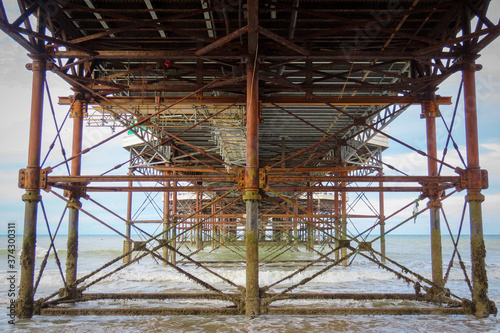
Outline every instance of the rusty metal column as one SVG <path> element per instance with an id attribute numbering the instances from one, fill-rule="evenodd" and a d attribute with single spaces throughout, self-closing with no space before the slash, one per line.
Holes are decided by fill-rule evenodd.
<path id="1" fill-rule="evenodd" d="M 339 231 L 340 223 L 340 213 L 339 196 L 339 192 L 335 190 L 334 195 L 335 195 L 334 200 L 334 220 L 335 232 L 334 234 L 335 240 L 339 240 L 340 235 Z M 335 260 L 339 260 L 340 259 L 340 255 L 339 250 L 335 251 Z M 339 183 L 335 182 L 335 187 L 339 187 Z M 336 247 L 338 242 L 339 241 L 336 241 Z"/>
<path id="2" fill-rule="evenodd" d="M 66 264 L 66 283 L 67 287 L 66 294 L 72 299 L 77 297 L 76 290 L 76 286 L 69 287 L 76 282 L 77 278 L 78 244 L 79 212 L 78 208 L 82 206 L 80 200 L 81 194 L 79 190 L 71 190 L 68 206 L 69 217 L 68 226 L 67 251 Z M 71 164 L 71 176 L 79 176 L 81 173 L 81 154 L 82 148 L 83 126 L 83 119 L 86 112 L 86 104 L 83 95 L 76 93 L 71 114 L 73 118 L 73 133 L 72 156 L 80 155 L 72 159 Z"/>
<path id="3" fill-rule="evenodd" d="M 295 205 L 293 205 L 293 215 L 294 213 L 293 222 L 293 226 L 294 232 L 293 230 L 294 243 L 294 247 L 297 251 L 298 250 L 299 240 L 299 220 L 297 216 L 298 214 L 298 206 L 297 208 L 298 203 L 297 201 Z"/>
<path id="4" fill-rule="evenodd" d="M 258 37 L 258 8 L 259 4 L 258 0 L 248 0 L 247 5 L 248 35 L 248 46 L 249 56 L 247 60 L 247 89 L 246 112 L 246 156 L 245 179 L 244 199 L 246 203 L 246 227 L 245 231 L 246 249 L 246 293 L 245 308 L 246 316 L 250 318 L 254 318 L 260 315 L 260 296 L 258 264 L 259 263 L 258 244 L 258 216 L 259 212 L 258 205 L 261 198 L 259 192 L 259 123 L 258 78 L 256 65 L 257 61 Z"/>
<path id="5" fill-rule="evenodd" d="M 37 213 L 38 203 L 41 199 L 40 192 L 40 159 L 42 126 L 43 110 L 44 84 L 46 67 L 46 63 L 45 59 L 34 59 L 32 64 L 28 64 L 27 68 L 32 70 L 33 74 L 30 129 L 29 138 L 29 144 L 28 161 L 25 178 L 25 185 L 26 193 L 22 196 L 25 203 L 25 215 L 24 224 L 23 247 L 20 260 L 21 268 L 21 275 L 19 295 L 17 302 L 17 309 L 16 313 L 18 318 L 31 318 L 34 310 L 33 293 L 34 272 L 35 264 L 35 251 L 36 235 Z"/>
<path id="6" fill-rule="evenodd" d="M 307 232 L 307 243 L 306 241 L 307 246 L 306 247 L 308 252 L 313 252 L 314 248 L 314 226 L 313 228 L 314 219 L 311 217 L 308 218 L 308 223 L 306 228 Z M 313 194 L 312 192 L 308 192 L 306 193 L 307 203 L 307 212 L 312 215 L 313 213 Z M 308 183 L 309 188 L 311 184 L 312 183 Z"/>
<path id="7" fill-rule="evenodd" d="M 216 241 L 216 219 L 215 215 L 216 211 L 216 205 L 217 204 L 213 203 L 211 205 L 211 215 L 212 213 L 211 222 L 211 235 L 212 249 L 213 251 L 216 247 L 217 246 Z"/>
<path id="8" fill-rule="evenodd" d="M 171 239 L 170 244 L 173 248 L 177 248 L 176 242 L 177 232 L 177 215 L 176 217 L 177 211 L 177 192 L 175 189 L 172 194 L 172 213 L 173 225 L 171 231 Z M 175 251 L 171 251 L 171 255 L 170 262 L 175 265 L 176 265 L 176 253 Z M 177 187 L 177 182 L 175 179 L 172 184 L 173 187 Z"/>
<path id="9" fill-rule="evenodd" d="M 202 217 L 197 217 L 195 221 L 197 225 L 195 229 L 195 242 L 197 250 L 201 250 L 203 247 L 203 223 L 200 222 L 204 221 Z M 202 205 L 203 196 L 203 192 L 197 192 L 196 197 L 196 211 L 198 211 L 201 209 Z M 200 216 L 204 213 L 200 212 L 196 215 Z"/>
<path id="10" fill-rule="evenodd" d="M 163 217 L 163 230 L 162 241 L 167 245 L 169 241 L 169 227 L 171 226 L 170 205 L 170 191 L 165 191 L 164 194 Z M 169 258 L 169 249 L 165 246 L 163 249 L 163 258 L 166 260 L 162 262 L 165 267 Z M 171 184 L 170 181 L 166 181 L 165 184 L 166 188 L 169 189 Z M 166 175 L 170 174 L 170 172 L 165 172 Z"/>
<path id="11" fill-rule="evenodd" d="M 347 239 L 347 192 L 345 191 L 346 187 L 346 183 L 344 180 L 341 184 L 342 191 L 341 192 L 341 199 L 342 207 L 341 205 L 342 210 L 341 215 L 341 230 L 342 232 L 340 238 L 344 243 Z M 341 249 L 341 256 L 344 257 L 347 255 L 347 248 L 343 245 Z M 342 262 L 343 266 L 347 266 L 347 260 L 343 260 Z M 343 172 L 340 174 L 344 177 L 348 176 L 347 175 L 347 172 Z"/>
<path id="12" fill-rule="evenodd" d="M 381 259 L 382 263 L 386 263 L 385 255 L 386 255 L 385 231 L 385 211 L 384 192 L 380 190 L 379 195 L 379 221 L 380 233 L 381 237 L 380 238 L 380 242 L 382 258 Z M 384 186 L 384 182 L 380 180 L 379 185 L 380 189 Z M 379 173 L 380 178 L 384 175 L 382 169 Z"/>
<path id="13" fill-rule="evenodd" d="M 470 222 L 470 233 L 473 289 L 474 315 L 479 318 L 489 317 L 487 315 L 496 313 L 496 308 L 493 302 L 490 301 L 487 295 L 488 288 L 487 277 L 485 266 L 485 260 L 486 252 L 484 243 L 482 223 L 482 214 L 481 205 L 484 200 L 484 196 L 481 192 L 482 188 L 488 185 L 483 183 L 482 174 L 479 163 L 479 151 L 476 102 L 475 73 L 478 68 L 473 60 L 469 60 L 464 66 L 463 72 L 465 113 L 466 141 L 467 151 L 467 174 L 468 182 L 466 199 L 469 204 Z"/>
<path id="14" fill-rule="evenodd" d="M 441 230 L 440 227 L 440 209 L 439 194 L 436 190 L 432 188 L 426 192 L 429 197 L 428 205 L 430 214 L 431 236 L 432 275 L 434 283 L 441 287 L 444 285 L 443 277 L 442 258 Z M 422 113 L 421 117 L 426 119 L 427 148 L 428 160 L 428 176 L 438 176 L 436 132 L 436 119 L 439 115 L 438 107 L 433 93 L 429 93 L 422 102 Z"/>
<path id="15" fill-rule="evenodd" d="M 124 240 L 123 251 L 124 254 L 132 250 L 131 232 L 132 222 L 132 191 L 128 191 L 127 200 L 127 207 L 126 230 L 126 235 L 127 239 Z M 132 258 L 132 254 L 129 254 L 123 258 L 123 262 L 126 263 L 130 262 Z M 133 182 L 129 180 L 128 185 L 130 189 L 133 185 Z M 129 175 L 133 175 L 133 171 L 129 171 Z"/>

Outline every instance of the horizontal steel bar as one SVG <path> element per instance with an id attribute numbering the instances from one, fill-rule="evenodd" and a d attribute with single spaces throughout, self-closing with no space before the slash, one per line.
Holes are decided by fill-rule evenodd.
<path id="1" fill-rule="evenodd" d="M 161 308 L 157 307 L 153 308 L 133 307 L 127 308 L 88 308 L 90 309 L 82 308 L 51 308 L 41 309 L 41 315 L 52 316 L 72 316 L 95 315 L 114 315 L 129 316 L 152 315 L 233 315 L 238 315 L 239 310 L 235 308 L 216 308 L 212 307 L 204 308 Z"/>
<path id="2" fill-rule="evenodd" d="M 423 192 L 423 187 L 384 187 L 346 187 L 342 188 L 341 186 L 336 187 L 334 186 L 316 186 L 312 187 L 302 186 L 288 186 L 274 187 L 273 185 L 273 190 L 277 192 L 294 192 L 298 193 L 305 192 L 367 192 Z M 433 187 L 433 189 L 439 190 L 443 190 L 454 187 L 452 185 L 444 187 L 442 186 Z"/>
<path id="3" fill-rule="evenodd" d="M 228 191 L 234 188 L 233 186 L 187 186 L 165 187 L 145 187 L 147 186 L 139 187 L 106 187 L 104 186 L 100 187 L 68 185 L 56 184 L 51 186 L 67 190 L 83 188 L 87 192 L 167 192 L 205 192 L 224 191 Z"/>
<path id="4" fill-rule="evenodd" d="M 223 300 L 227 299 L 223 295 L 216 293 L 84 293 L 79 300 L 84 301 L 106 299 L 158 299 L 162 300 L 167 299 L 192 299 Z M 240 297 L 240 294 L 224 294 L 226 295 L 236 297 Z"/>
<path id="5" fill-rule="evenodd" d="M 396 105 L 421 104 L 420 98 L 409 96 L 344 96 L 340 97 L 334 96 L 322 96 L 321 99 L 324 103 L 315 101 L 305 96 L 270 96 L 261 98 L 261 106 L 272 106 L 272 104 L 277 104 L 281 106 L 291 106 L 296 105 L 303 106 L 324 105 L 327 103 L 338 106 L 349 105 L 363 106 L 372 105 L 376 105 L 380 106 L 387 105 Z M 202 97 L 194 99 L 187 99 L 176 106 L 187 106 L 194 110 L 193 105 L 230 105 L 234 103 L 237 105 L 245 105 L 245 102 L 240 102 L 242 98 L 236 97 Z M 122 105 L 135 105 L 146 106 L 150 105 L 154 106 L 158 105 L 158 101 L 156 97 L 145 97 L 140 98 L 130 97 L 108 97 L 107 99 L 115 104 L 104 101 L 95 102 L 88 104 L 101 106 L 121 104 Z M 452 105 L 451 97 L 440 96 L 436 101 L 441 105 Z M 71 105 L 71 101 L 70 97 L 59 97 L 59 104 L 64 105 Z M 162 103 L 169 102 L 165 98 Z"/>
<path id="6" fill-rule="evenodd" d="M 103 182 L 145 182 L 180 181 L 187 181 L 200 182 L 206 181 L 235 182 L 237 179 L 237 174 L 228 174 L 202 175 L 132 175 L 110 176 L 88 175 L 90 176 L 48 176 L 47 181 L 49 185 L 55 185 L 58 183 L 80 183 Z"/>
<path id="7" fill-rule="evenodd" d="M 296 217 L 290 214 L 259 214 L 259 218 L 286 218 L 291 219 Z M 183 218 L 206 218 L 211 216 L 211 214 L 197 214 L 193 215 L 183 214 L 176 214 L 171 217 Z M 244 212 L 239 214 L 216 214 L 213 218 L 244 218 Z M 132 224 L 155 223 L 167 223 L 163 220 L 158 220 L 137 220 L 128 222 Z M 373 215 L 350 214 L 345 215 L 349 218 L 379 218 L 379 216 Z M 315 218 L 334 218 L 335 216 L 334 214 L 313 214 Z M 237 221 L 216 221 L 215 224 L 219 224 L 222 223 L 226 224 L 237 223 Z M 273 221 L 274 224 L 285 223 L 293 223 L 290 221 Z M 210 224 L 213 223 L 209 220 L 203 223 L 206 224 Z M 315 223 L 319 224 L 323 223 L 314 221 L 310 223 L 316 224 Z M 300 215 L 307 216 L 304 214 L 298 214 Z M 196 200 L 196 197 L 191 200 Z M 339 217 L 340 217 L 340 214 L 336 216 Z M 190 223 L 189 221 L 184 223 Z"/>
<path id="8" fill-rule="evenodd" d="M 426 296 L 425 294 L 405 293 L 288 293 L 278 296 L 277 300 L 284 299 L 340 299 L 345 300 L 349 299 L 352 300 L 375 300 L 386 299 L 403 300 L 426 301 L 426 302 L 431 300 L 431 297 Z M 265 295 L 272 298 L 280 294 L 268 293 Z"/>
<path id="9" fill-rule="evenodd" d="M 202 175 L 138 175 L 104 176 L 93 175 L 85 176 L 47 176 L 47 184 L 52 185 L 56 185 L 59 183 L 80 183 L 103 182 L 144 182 L 181 181 L 204 182 L 202 181 L 212 182 L 216 181 L 223 182 L 233 182 L 237 181 L 237 173 L 226 173 L 228 174 Z M 368 182 L 398 182 L 435 183 L 444 183 L 457 184 L 461 181 L 459 176 L 347 176 L 325 175 L 318 176 L 298 175 L 279 175 L 269 174 L 266 181 L 275 183 L 286 182 Z M 296 172 L 311 172 L 314 168 L 309 169 L 296 169 L 301 170 Z M 210 170 L 204 169 L 208 172 Z"/>
<path id="10" fill-rule="evenodd" d="M 93 56 L 94 59 L 120 59 L 159 60 L 167 59 L 176 60 L 197 60 L 198 58 L 193 51 L 168 51 L 146 50 L 142 51 L 128 50 L 95 50 L 96 55 Z M 418 56 L 409 52 L 382 52 L 357 52 L 349 55 L 349 58 L 359 60 L 373 59 L 402 61 L 421 58 L 426 60 L 431 58 L 452 59 L 459 57 L 460 53 L 454 52 L 433 51 L 423 56 Z M 272 55 L 260 55 L 259 59 L 288 61 L 292 59 L 296 61 L 315 60 L 345 60 L 346 56 L 341 52 L 318 52 L 308 56 Z M 88 57 L 87 52 L 69 50 L 63 51 L 49 51 L 49 56 L 56 58 L 79 58 Z M 248 54 L 243 54 L 239 53 L 233 55 L 229 54 L 216 56 L 218 60 L 239 60 L 250 57 Z"/>
<path id="11" fill-rule="evenodd" d="M 271 175 L 273 174 L 267 176 L 267 181 L 280 183 L 281 182 L 378 182 L 401 182 L 432 183 L 446 183 L 457 184 L 461 181 L 459 176 L 340 176 L 332 175 L 312 176 L 302 175 L 304 176 L 294 175 Z"/>
<path id="12" fill-rule="evenodd" d="M 292 308 L 288 308 L 278 307 L 280 308 L 269 307 L 268 312 L 269 315 L 462 315 L 467 313 L 463 308 L 427 308 L 405 307 L 383 308 L 315 308 L 311 307 L 303 308 L 296 307 Z"/>

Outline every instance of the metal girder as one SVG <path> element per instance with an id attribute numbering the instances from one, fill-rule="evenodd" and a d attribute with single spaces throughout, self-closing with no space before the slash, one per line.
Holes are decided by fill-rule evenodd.
<path id="1" fill-rule="evenodd" d="M 407 104 L 418 105 L 422 103 L 420 97 L 403 96 L 322 96 L 320 101 L 313 100 L 309 97 L 303 96 L 289 96 L 285 97 L 279 96 L 273 96 L 267 97 L 263 96 L 260 100 L 261 105 L 264 106 L 272 104 L 276 104 L 281 106 L 300 105 L 323 105 L 326 103 L 338 106 L 354 105 L 355 106 L 374 106 L 397 105 L 409 105 Z M 91 101 L 89 105 L 111 106 L 115 105 L 134 106 L 138 107 L 152 105 L 163 105 L 168 104 L 169 99 L 162 97 L 138 97 L 112 96 L 106 98 L 110 101 Z M 244 104 L 239 97 L 223 97 L 204 96 L 199 98 L 187 99 L 177 105 L 181 106 L 208 105 L 206 106 L 219 105 Z M 437 96 L 437 102 L 441 105 L 452 105 L 451 97 L 447 97 Z M 59 104 L 64 105 L 71 105 L 70 97 L 59 97 Z"/>

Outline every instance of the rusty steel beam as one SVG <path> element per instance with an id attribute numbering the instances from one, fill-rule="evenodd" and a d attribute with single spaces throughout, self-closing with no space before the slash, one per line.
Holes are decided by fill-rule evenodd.
<path id="1" fill-rule="evenodd" d="M 364 106 L 405 105 L 411 104 L 418 105 L 422 103 L 418 97 L 408 96 L 321 96 L 322 100 L 332 105 L 339 106 L 353 105 Z M 108 106 L 117 105 L 129 105 L 140 106 L 157 105 L 157 99 L 153 97 L 140 97 L 111 96 L 103 100 L 95 100 L 89 104 L 92 105 Z M 282 106 L 307 105 L 324 105 L 326 104 L 313 100 L 304 96 L 263 96 L 261 99 L 261 106 L 269 106 L 274 104 Z M 187 99 L 176 105 L 190 108 L 194 105 L 228 105 L 232 104 L 239 105 L 245 105 L 239 97 L 230 97 L 222 96 L 218 97 L 210 96 L 200 96 L 200 98 L 191 98 Z M 451 97 L 447 96 L 436 96 L 439 105 L 452 105 Z M 59 105 L 71 105 L 70 97 L 59 97 Z M 161 99 L 161 103 L 168 103 L 169 99 L 165 97 Z"/>
<path id="2" fill-rule="evenodd" d="M 193 50 L 93 50 L 94 54 L 92 55 L 94 59 L 123 60 L 123 59 L 158 60 L 170 59 L 175 60 L 190 60 L 194 61 L 198 58 Z M 397 52 L 392 50 L 384 52 L 364 51 L 360 51 L 349 55 L 350 60 L 361 60 L 372 59 L 402 61 L 414 60 L 419 61 L 420 59 L 425 60 L 436 58 L 439 59 L 454 59 L 460 56 L 458 52 L 438 51 L 426 51 L 424 55 L 420 56 L 410 52 L 401 51 Z M 317 51 L 308 56 L 293 56 L 292 58 L 297 61 L 305 61 L 306 59 L 322 61 L 329 61 L 340 60 L 345 61 L 346 55 L 341 52 Z M 88 57 L 89 53 L 77 50 L 48 50 L 47 53 L 50 57 L 57 58 L 79 58 Z M 282 60 L 287 61 L 291 59 L 290 55 L 271 55 L 259 55 L 259 59 L 273 61 L 278 61 Z M 218 60 L 241 60 L 242 56 L 240 53 L 216 55 Z M 470 35 L 471 38 L 476 37 L 481 34 Z M 495 29 L 490 29 L 489 32 L 494 33 Z"/>
<path id="3" fill-rule="evenodd" d="M 216 214 L 213 213 L 209 214 L 176 214 L 172 216 L 183 219 L 190 218 L 201 218 L 201 219 L 215 216 L 218 218 L 229 218 L 233 219 L 244 218 L 244 213 L 238 213 L 230 214 L 226 213 Z M 269 218 L 273 217 L 278 218 L 286 218 L 290 217 L 290 214 L 259 214 L 259 217 L 264 218 Z M 347 214 L 347 218 L 370 218 L 368 219 L 378 218 L 378 216 L 373 215 L 351 214 Z M 157 223 L 163 223 L 163 220 L 135 220 L 130 223 L 134 224 Z M 331 214 L 315 214 L 313 211 L 312 215 L 316 218 L 328 218 L 334 216 Z M 242 222 L 234 220 L 235 221 L 228 221 L 227 224 L 239 224 Z M 316 224 L 320 224 L 323 222 L 313 221 L 310 223 Z M 213 223 L 217 224 L 219 222 L 203 222 L 209 224 Z M 286 224 L 290 222 L 284 222 Z"/>
<path id="4" fill-rule="evenodd" d="M 272 315 L 302 315 L 306 314 L 315 315 L 339 315 L 343 316 L 348 315 L 365 315 L 369 316 L 378 315 L 393 315 L 391 316 L 400 315 L 462 315 L 467 313 L 467 310 L 460 308 L 446 308 L 442 307 L 434 308 L 401 307 L 387 308 L 352 308 L 354 307 L 346 308 L 313 308 L 293 307 L 289 308 L 283 307 L 270 307 L 267 314 Z"/>
<path id="5" fill-rule="evenodd" d="M 234 39 L 239 37 L 246 33 L 248 29 L 246 25 L 225 36 L 216 40 L 216 41 L 208 45 L 207 45 L 193 53 L 197 56 L 201 56 L 209 52 L 226 44 Z"/>
<path id="6" fill-rule="evenodd" d="M 143 175 L 101 176 L 47 176 L 47 184 L 50 186 L 68 186 L 82 184 L 109 182 L 109 183 L 130 181 L 141 182 L 183 181 L 196 182 L 237 182 L 238 177 L 236 173 L 231 174 L 211 175 L 159 175 L 155 176 Z M 319 176 L 297 175 L 277 175 L 269 174 L 267 177 L 267 183 L 283 183 L 287 182 L 304 183 L 310 182 L 312 183 L 337 181 L 354 182 L 361 182 L 406 183 L 416 183 L 427 184 L 432 183 L 459 186 L 461 183 L 461 176 L 345 176 L 329 175 Z M 321 191 L 322 187 L 317 187 L 318 191 Z M 211 169 L 207 171 L 213 172 Z"/>
<path id="7" fill-rule="evenodd" d="M 145 307 L 139 308 L 135 307 L 125 308 L 67 308 L 58 307 L 54 308 L 46 308 L 41 310 L 41 315 L 52 316 L 60 316 L 64 315 L 69 316 L 101 315 L 125 316 L 130 315 L 134 316 L 147 315 L 165 316 L 180 315 L 238 315 L 238 309 L 232 308 L 223 308 L 211 307 L 203 308 L 199 307 L 187 308 L 158 307 L 150 308 Z"/>
<path id="8" fill-rule="evenodd" d="M 273 186 L 273 190 L 280 192 L 336 192 L 334 191 L 344 192 L 421 192 L 425 189 L 424 187 L 410 186 L 405 186 L 397 187 L 393 186 L 375 187 L 350 186 L 346 187 L 326 186 Z M 159 187 L 143 186 L 145 187 L 132 187 L 124 186 L 120 187 L 114 186 L 85 186 L 62 184 L 52 185 L 52 187 L 68 190 L 81 189 L 87 192 L 160 192 L 165 191 Z M 179 186 L 174 189 L 171 189 L 172 192 L 201 192 L 205 191 L 209 192 L 226 191 L 234 189 L 236 188 L 233 186 Z M 454 188 L 454 184 L 446 184 L 428 188 L 433 188 L 440 191 L 445 191 L 443 190 Z M 264 191 L 268 191 L 269 189 L 265 187 Z"/>
<path id="9" fill-rule="evenodd" d="M 461 176 L 342 176 L 334 175 L 314 176 L 302 175 L 304 176 L 286 175 L 273 175 L 271 174 L 267 176 L 267 183 L 299 182 L 301 183 L 310 182 L 330 182 L 334 181 L 355 182 L 366 182 L 373 183 L 371 182 L 396 183 L 422 183 L 459 184 L 461 180 Z"/>
<path id="10" fill-rule="evenodd" d="M 357 187 L 349 186 L 345 187 L 327 186 L 310 186 L 312 187 L 304 186 L 273 186 L 271 190 L 278 192 L 336 192 L 334 191 L 343 192 L 408 192 L 422 192 L 423 187 L 413 187 L 409 186 L 395 187 L 386 186 L 382 187 L 367 187 L 355 186 Z M 443 190 L 453 188 L 451 184 L 450 186 L 441 186 L 435 187 L 439 190 Z M 267 191 L 270 189 L 266 188 L 265 190 Z"/>
<path id="11" fill-rule="evenodd" d="M 138 182 L 161 182 L 178 180 L 176 181 L 207 182 L 236 182 L 238 176 L 234 173 L 232 174 L 210 175 L 184 175 L 180 174 L 172 175 L 133 175 L 101 176 L 97 175 L 71 176 L 48 176 L 48 184 L 52 184 L 56 185 L 62 183 L 76 183 L 107 182 L 125 182 L 129 181 Z M 212 169 L 210 172 L 214 172 Z"/>

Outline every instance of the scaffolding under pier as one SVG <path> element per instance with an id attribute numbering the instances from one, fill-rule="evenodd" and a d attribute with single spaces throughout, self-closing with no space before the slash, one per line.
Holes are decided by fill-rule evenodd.
<path id="1" fill-rule="evenodd" d="M 195 0 L 160 2 L 137 0 L 122 2 L 91 0 L 69 2 L 62 0 L 41 1 L 23 0 L 15 18 L 0 5 L 0 29 L 29 51 L 32 62 L 26 67 L 33 72 L 33 83 L 28 164 L 20 173 L 19 186 L 25 190 L 25 216 L 18 318 L 29 318 L 34 315 L 243 314 L 251 318 L 264 314 L 472 314 L 481 319 L 497 312 L 495 304 L 488 298 L 481 206 L 488 183 L 487 171 L 480 169 L 475 84 L 476 61 L 481 53 L 500 33 L 499 19 L 490 17 L 488 0 L 438 1 L 423 0 L 379 1 L 215 1 Z M 60 221 L 67 220 L 68 236 L 63 284 L 49 295 L 34 294 L 43 269 L 36 269 L 35 248 L 38 221 L 52 214 L 38 209 L 46 196 L 58 198 L 67 205 Z M 324 273 L 360 257 L 411 285 L 415 293 L 331 293 L 295 291 Z M 175 293 L 115 292 L 97 294 L 86 292 L 88 288 L 147 257 L 200 285 L 205 292 Z M 464 298 L 448 288 L 448 272 L 442 257 L 442 220 L 447 223 L 444 208 L 448 198 L 463 194 L 469 211 L 471 272 L 462 269 L 471 294 Z M 75 94 L 59 98 L 59 104 L 68 106 L 72 124 L 71 156 L 42 169 L 41 156 L 43 101 L 48 70 L 68 82 Z M 441 118 L 440 106 L 452 104 L 451 98 L 435 94 L 440 84 L 456 72 L 462 72 L 467 157 L 461 167 L 438 153 L 436 118 Z M 427 277 L 387 256 L 384 237 L 421 214 L 428 214 L 432 270 Z M 123 237 L 123 254 L 83 277 L 78 271 L 79 220 L 85 215 Z M 389 124 L 413 105 L 421 105 L 421 117 L 426 126 L 426 152 L 386 132 Z M 87 174 L 81 165 L 87 153 L 122 135 L 130 158 L 96 174 Z M 224 302 L 224 306 L 194 307 L 153 307 L 99 308 L 97 299 L 166 300 L 192 299 Z M 389 146 L 389 140 L 427 159 L 427 173 L 411 175 L 384 161 L 382 154 Z M 303 300 L 408 300 L 420 306 L 356 308 L 327 306 L 310 307 L 275 305 L 281 301 L 293 302 Z M 394 218 L 412 208 L 415 200 L 395 211 L 388 212 L 384 201 L 386 193 L 412 193 L 428 206 L 408 213 L 404 219 Z M 288 262 L 296 265 L 268 284 L 259 283 L 261 266 Z M 84 123 L 89 126 L 112 127 L 114 131 L 107 138 L 86 148 Z M 230 251 L 239 259 L 224 261 L 202 260 L 196 256 L 206 249 Z M 145 219 L 133 214 L 137 195 L 146 195 L 145 205 L 157 211 L 159 217 Z M 95 200 L 96 193 L 128 196 L 120 211 L 109 209 L 105 200 Z M 245 282 L 234 282 L 213 266 L 230 268 L 245 263 Z M 188 268 L 193 265 L 223 285 L 210 283 Z M 297 260 L 293 254 L 303 250 L 315 254 L 314 259 Z M 283 282 L 304 273 L 299 282 L 283 287 Z M 368 212 L 356 213 L 354 206 L 368 205 Z M 450 234 L 456 254 L 459 240 Z M 152 233 L 142 225 L 159 225 Z M 387 222 L 398 221 L 387 231 Z M 451 127 L 446 134 L 453 142 Z"/>

